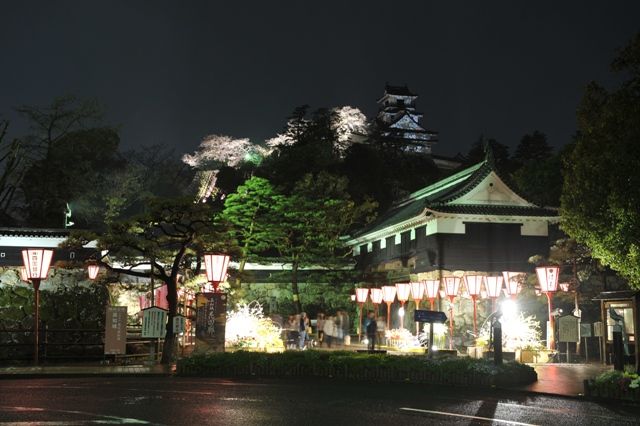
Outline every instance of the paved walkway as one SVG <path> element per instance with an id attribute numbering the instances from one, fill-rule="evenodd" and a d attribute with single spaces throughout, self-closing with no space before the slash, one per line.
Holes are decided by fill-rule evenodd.
<path id="1" fill-rule="evenodd" d="M 584 394 L 584 380 L 594 378 L 603 372 L 611 370 L 612 366 L 597 364 L 558 364 L 548 363 L 546 364 L 532 364 L 538 375 L 538 381 L 526 386 L 514 387 L 513 389 L 542 393 L 554 394 L 568 396 L 578 396 Z"/>
<path id="2" fill-rule="evenodd" d="M 42 376 L 46 377 L 65 376 L 118 376 L 141 375 L 167 375 L 172 374 L 174 367 L 170 366 L 154 365 L 109 365 L 82 364 L 78 365 L 52 365 L 30 366 L 16 366 L 0 368 L 0 378 L 31 377 Z"/>

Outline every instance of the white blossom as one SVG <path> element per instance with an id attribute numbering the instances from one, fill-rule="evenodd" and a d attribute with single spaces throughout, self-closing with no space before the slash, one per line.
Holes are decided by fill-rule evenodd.
<path id="1" fill-rule="evenodd" d="M 250 142 L 248 138 L 235 139 L 229 136 L 223 135 L 209 135 L 203 139 L 196 151 L 192 154 L 185 154 L 182 158 L 183 162 L 195 168 L 200 168 L 212 165 L 216 168 L 221 165 L 225 165 L 231 167 L 236 167 L 247 158 L 258 151 L 257 147 Z"/>

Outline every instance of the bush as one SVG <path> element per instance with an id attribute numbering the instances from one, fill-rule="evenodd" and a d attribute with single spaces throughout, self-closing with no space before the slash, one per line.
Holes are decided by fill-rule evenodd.
<path id="1" fill-rule="evenodd" d="M 604 398 L 640 401 L 640 377 L 635 373 L 616 371 L 614 370 L 603 373 L 594 379 L 586 382 L 585 391 L 587 396 Z"/>
<path id="2" fill-rule="evenodd" d="M 392 382 L 405 381 L 441 384 L 489 386 L 497 385 L 528 384 L 538 379 L 533 368 L 519 363 L 506 363 L 499 367 L 493 365 L 492 361 L 467 358 L 448 358 L 436 360 L 429 360 L 422 356 L 401 356 L 360 353 L 343 351 L 327 352 L 321 351 L 287 352 L 273 354 L 239 351 L 231 353 L 198 354 L 178 360 L 177 369 L 178 375 L 198 375 L 224 377 L 244 377 L 248 376 L 271 377 L 321 377 Z"/>

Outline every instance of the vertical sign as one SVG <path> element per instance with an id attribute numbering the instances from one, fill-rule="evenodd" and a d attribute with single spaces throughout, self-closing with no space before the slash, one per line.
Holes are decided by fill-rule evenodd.
<path id="1" fill-rule="evenodd" d="M 571 314 L 566 316 L 560 317 L 558 321 L 559 325 L 559 337 L 558 342 L 579 342 L 579 319 Z"/>
<path id="2" fill-rule="evenodd" d="M 176 335 L 180 335 L 184 333 L 186 328 L 186 317 L 185 317 L 181 315 L 176 315 L 173 319 L 173 333 Z"/>
<path id="3" fill-rule="evenodd" d="M 226 315 L 226 294 L 209 292 L 211 293 L 200 293 L 196 294 L 196 348 L 206 351 L 224 352 Z"/>
<path id="4" fill-rule="evenodd" d="M 163 338 L 166 333 L 167 311 L 161 308 L 155 307 L 151 307 L 143 310 L 142 338 Z"/>
<path id="5" fill-rule="evenodd" d="M 104 354 L 126 354 L 126 336 L 127 314 L 127 306 L 108 306 L 106 310 L 105 335 Z"/>

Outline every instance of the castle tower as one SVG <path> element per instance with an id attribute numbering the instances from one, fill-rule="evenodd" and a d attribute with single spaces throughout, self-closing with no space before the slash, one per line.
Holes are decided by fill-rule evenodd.
<path id="1" fill-rule="evenodd" d="M 423 154 L 431 154 L 432 145 L 437 142 L 437 133 L 424 128 L 418 123 L 424 114 L 417 111 L 415 107 L 417 96 L 409 91 L 408 86 L 393 86 L 386 84 L 385 93 L 377 102 L 379 106 L 377 121 L 380 131 L 380 136 L 388 142 L 398 144 L 404 152 Z"/>

